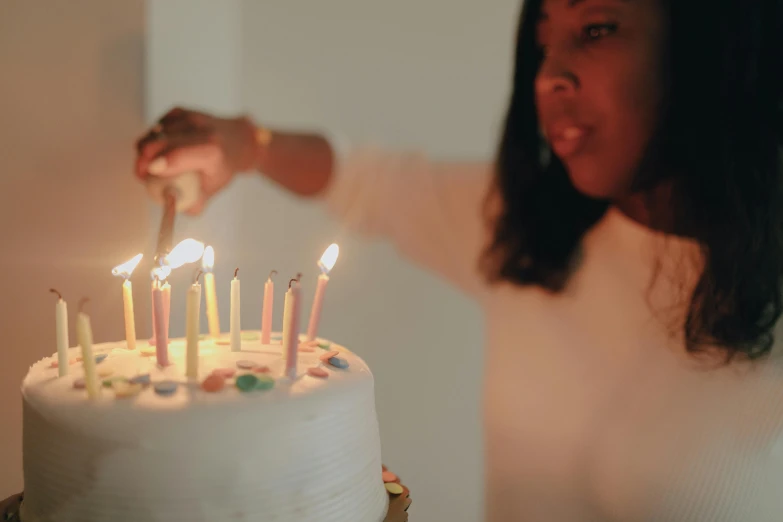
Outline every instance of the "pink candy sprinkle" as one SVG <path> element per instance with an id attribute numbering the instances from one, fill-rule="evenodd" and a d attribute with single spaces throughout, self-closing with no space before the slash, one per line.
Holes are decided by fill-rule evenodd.
<path id="1" fill-rule="evenodd" d="M 253 372 L 258 373 L 268 373 L 272 370 L 267 366 L 257 366 L 253 368 Z"/>
<path id="2" fill-rule="evenodd" d="M 312 367 L 307 369 L 307 371 L 310 376 L 320 378 L 327 378 L 329 377 L 329 373 L 325 370 L 323 368 L 317 367 Z"/>
<path id="3" fill-rule="evenodd" d="M 322 362 L 326 362 L 333 357 L 339 355 L 339 351 L 330 351 L 320 356 L 320 359 Z"/>

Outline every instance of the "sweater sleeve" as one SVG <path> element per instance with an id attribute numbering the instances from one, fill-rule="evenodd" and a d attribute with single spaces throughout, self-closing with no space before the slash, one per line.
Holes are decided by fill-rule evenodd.
<path id="1" fill-rule="evenodd" d="M 343 143 L 333 141 L 336 163 L 332 180 L 324 195 L 328 209 L 348 228 L 365 236 L 389 240 L 401 254 L 420 266 L 441 276 L 469 295 L 475 296 L 481 292 L 484 282 L 478 270 L 478 261 L 486 236 L 482 208 L 490 182 L 491 166 L 485 163 L 434 162 L 419 154 L 390 152 L 372 148 L 351 148 Z"/>

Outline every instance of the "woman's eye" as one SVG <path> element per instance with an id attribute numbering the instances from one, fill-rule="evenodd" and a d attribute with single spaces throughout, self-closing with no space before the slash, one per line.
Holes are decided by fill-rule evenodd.
<path id="1" fill-rule="evenodd" d="M 615 33 L 617 30 L 617 24 L 613 23 L 601 23 L 599 24 L 592 24 L 586 25 L 583 29 L 583 37 L 587 40 L 597 40 Z"/>

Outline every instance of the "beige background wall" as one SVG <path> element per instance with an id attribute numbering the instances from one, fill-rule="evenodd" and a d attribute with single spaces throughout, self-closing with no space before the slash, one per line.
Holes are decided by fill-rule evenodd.
<path id="1" fill-rule="evenodd" d="M 130 176 L 133 154 L 131 143 L 142 124 L 144 5 L 142 0 L 115 2 L 89 0 L 32 2 L 25 0 L 0 1 L 0 219 L 0 287 L 3 297 L 0 307 L 0 331 L 4 337 L 0 350 L 0 498 L 21 489 L 21 421 L 20 382 L 30 364 L 55 351 L 54 298 L 47 290 L 53 286 L 63 292 L 74 320 L 78 299 L 88 295 L 96 340 L 119 338 L 123 335 L 120 283 L 109 274 L 113 265 L 145 249 L 151 237 L 144 194 Z M 140 302 L 137 312 L 141 331 L 145 331 L 149 312 L 146 300 Z M 145 284 L 150 279 L 141 275 L 133 279 Z M 75 344 L 75 330 L 71 322 L 71 342 Z"/>

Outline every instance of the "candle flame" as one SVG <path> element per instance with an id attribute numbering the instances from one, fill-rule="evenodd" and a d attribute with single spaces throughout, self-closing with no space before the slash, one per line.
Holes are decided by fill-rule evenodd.
<path id="1" fill-rule="evenodd" d="M 181 267 L 185 264 L 197 261 L 201 258 L 205 251 L 203 243 L 191 238 L 182 241 L 176 245 L 166 257 L 166 264 L 172 269 Z"/>
<path id="2" fill-rule="evenodd" d="M 339 247 L 335 242 L 326 249 L 319 261 L 318 265 L 322 272 L 326 275 L 331 271 L 335 264 L 339 254 Z"/>
<path id="3" fill-rule="evenodd" d="M 171 273 L 171 267 L 163 265 L 165 266 L 155 267 L 151 272 L 152 280 L 165 281 Z"/>
<path id="4" fill-rule="evenodd" d="M 112 274 L 115 276 L 120 276 L 126 279 L 130 278 L 133 272 L 140 262 L 144 255 L 140 253 L 135 256 L 129 260 L 117 266 L 112 269 Z"/>
<path id="5" fill-rule="evenodd" d="M 214 266 L 215 258 L 215 254 L 214 250 L 212 246 L 207 246 L 204 251 L 202 259 L 202 266 L 205 272 L 211 272 Z"/>

